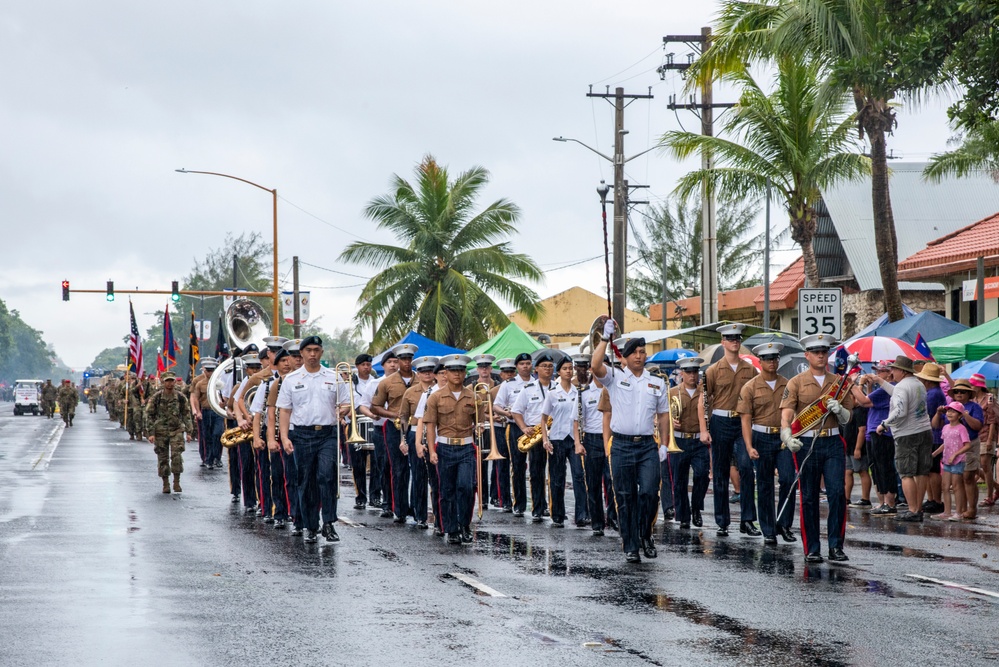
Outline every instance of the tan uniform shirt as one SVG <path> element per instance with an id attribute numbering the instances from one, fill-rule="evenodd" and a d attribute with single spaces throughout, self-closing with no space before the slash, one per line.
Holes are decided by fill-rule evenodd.
<path id="1" fill-rule="evenodd" d="M 610 402 L 609 395 L 605 388 L 601 388 L 601 394 L 597 406 L 597 410 L 604 413 L 610 413 L 612 408 Z"/>
<path id="2" fill-rule="evenodd" d="M 829 390 L 832 385 L 839 379 L 839 375 L 829 372 L 825 374 L 824 383 L 820 388 L 813 375 L 811 369 L 806 369 L 805 371 L 795 376 L 788 381 L 783 393 L 780 405 L 780 409 L 790 408 L 797 414 Z M 838 421 L 834 415 L 829 414 L 823 422 L 815 427 L 821 429 L 839 427 Z M 846 410 L 853 410 L 854 400 L 851 393 L 847 393 L 846 397 L 840 402 Z"/>
<path id="3" fill-rule="evenodd" d="M 379 384 L 372 400 L 372 406 L 383 406 L 387 403 L 386 409 L 390 412 L 395 413 L 399 413 L 403 397 L 407 390 L 414 385 L 419 385 L 414 375 L 408 387 L 401 375 L 398 371 L 384 378 Z"/>
<path id="4" fill-rule="evenodd" d="M 406 425 L 412 426 L 416 426 L 418 422 L 417 418 L 413 416 L 420 401 L 426 390 L 423 387 L 419 382 L 413 382 L 404 394 L 401 402 L 400 415 L 401 423 L 406 431 Z"/>
<path id="5" fill-rule="evenodd" d="M 737 409 L 738 413 L 752 415 L 752 424 L 767 427 L 780 427 L 780 405 L 788 380 L 778 375 L 775 381 L 775 386 L 772 390 L 760 374 L 745 384 L 740 393 Z"/>
<path id="6" fill-rule="evenodd" d="M 735 372 L 724 357 L 707 368 L 705 375 L 710 408 L 712 410 L 719 410 L 736 411 L 740 392 L 745 383 L 754 378 L 757 370 L 751 364 L 740 358 Z"/>
<path id="7" fill-rule="evenodd" d="M 426 424 L 436 424 L 436 432 L 438 437 L 449 438 L 464 438 L 472 436 L 475 423 L 475 413 L 474 396 L 471 387 L 464 387 L 456 400 L 449 387 L 445 387 L 429 395 L 423 419 Z"/>
<path id="8" fill-rule="evenodd" d="M 700 428 L 698 414 L 698 404 L 701 399 L 702 393 L 699 384 L 694 391 L 693 397 L 690 395 L 686 388 L 681 385 L 670 389 L 670 397 L 678 396 L 680 400 L 681 408 L 680 428 L 678 430 L 683 433 L 692 434 L 699 433 Z"/>

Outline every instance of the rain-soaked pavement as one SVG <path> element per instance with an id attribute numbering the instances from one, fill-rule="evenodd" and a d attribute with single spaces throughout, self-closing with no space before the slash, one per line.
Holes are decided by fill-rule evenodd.
<path id="1" fill-rule="evenodd" d="M 454 548 L 411 525 L 401 526 L 370 511 L 353 511 L 353 490 L 344 472 L 340 544 L 312 545 L 245 515 L 229 502 L 227 472 L 200 470 L 195 443 L 185 455 L 184 493 L 162 495 L 151 445 L 130 442 L 103 414 L 79 413 L 73 429 L 40 417 L 14 417 L 0 404 L 0 659 L 0 665 L 234 665 L 303 663 L 332 665 L 441 664 L 602 665 L 606 664 L 787 665 L 983 664 L 999 660 L 994 634 L 999 588 L 999 512 L 987 510 L 975 524 L 933 521 L 905 526 L 851 509 L 846 545 L 849 564 L 805 566 L 799 544 L 764 547 L 761 538 L 716 538 L 710 520 L 703 531 L 681 531 L 676 524 L 657 526 L 658 560 L 626 565 L 614 533 L 595 539 L 588 529 L 555 529 L 489 510 L 477 527 L 475 545 Z M 967 587 L 957 588 L 915 578 L 926 577 Z M 499 595 L 486 594 L 472 586 L 478 582 Z"/>

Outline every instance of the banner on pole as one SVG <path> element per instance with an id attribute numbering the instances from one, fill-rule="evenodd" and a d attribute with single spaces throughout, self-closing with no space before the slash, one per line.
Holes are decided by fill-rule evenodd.
<path id="1" fill-rule="evenodd" d="M 223 288 L 223 291 L 231 293 L 223 296 L 224 304 L 224 310 L 228 310 L 228 309 L 236 298 L 239 298 L 238 292 L 246 292 L 249 290 L 241 288 L 237 289 L 231 288 Z"/>
<path id="2" fill-rule="evenodd" d="M 294 291 L 282 291 L 282 311 L 285 322 L 291 324 L 295 324 L 294 319 Z M 308 321 L 309 317 L 310 292 L 306 291 L 299 291 L 299 314 L 300 318 L 298 324 L 304 324 Z"/>

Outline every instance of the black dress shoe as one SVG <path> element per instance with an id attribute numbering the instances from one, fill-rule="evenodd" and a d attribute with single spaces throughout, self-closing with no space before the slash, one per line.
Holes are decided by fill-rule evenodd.
<path id="1" fill-rule="evenodd" d="M 263 520 L 264 523 L 270 524 L 275 522 L 275 519 L 271 516 L 265 516 Z"/>
<path id="2" fill-rule="evenodd" d="M 716 534 L 719 537 L 727 537 L 729 534 L 727 528 L 721 528 L 717 529 Z"/>
<path id="3" fill-rule="evenodd" d="M 394 514 L 390 511 L 392 510 L 383 510 L 380 514 L 380 518 L 393 518 Z"/>
<path id="4" fill-rule="evenodd" d="M 543 522 L 543 516 L 537 515 L 533 515 L 532 518 L 532 523 L 539 523 Z"/>
<path id="5" fill-rule="evenodd" d="M 435 526 L 433 530 L 433 535 L 436 537 L 442 537 L 444 534 L 442 530 L 439 527 Z"/>
<path id="6" fill-rule="evenodd" d="M 778 531 L 784 541 L 789 543 L 798 541 L 796 537 L 789 528 L 780 528 L 779 526 Z"/>
<path id="7" fill-rule="evenodd" d="M 759 536 L 762 534 L 757 528 L 752 521 L 740 521 L 740 533 L 746 534 L 750 536 Z"/>
<path id="8" fill-rule="evenodd" d="M 402 524 L 406 522 L 406 517 L 402 516 L 398 516 L 394 518 L 393 522 L 396 523 Z"/>
<path id="9" fill-rule="evenodd" d="M 231 503 L 237 503 L 241 500 L 238 494 L 233 494 L 231 498 Z"/>
<path id="10" fill-rule="evenodd" d="M 359 502 L 355 503 L 354 508 L 356 510 L 363 510 L 366 508 L 366 504 L 363 502 Z"/>
<path id="11" fill-rule="evenodd" d="M 592 533 L 593 536 L 597 537 L 604 536 L 604 530 L 601 528 L 593 528 Z"/>
<path id="12" fill-rule="evenodd" d="M 626 561 L 629 563 L 640 563 L 641 561 L 638 551 L 626 552 Z"/>
<path id="13" fill-rule="evenodd" d="M 564 528 L 564 522 L 558 521 L 552 521 L 551 526 L 555 528 Z"/>
<path id="14" fill-rule="evenodd" d="M 844 562 L 849 560 L 848 556 L 844 552 L 841 548 L 835 548 L 829 550 L 828 560 L 836 562 Z"/>
<path id="15" fill-rule="evenodd" d="M 808 563 L 814 564 L 823 562 L 823 559 L 821 555 L 817 553 L 810 553 L 805 556 L 805 562 Z"/>
<path id="16" fill-rule="evenodd" d="M 650 539 L 642 540 L 643 544 L 643 553 L 645 557 L 649 559 L 653 559 L 657 557 L 657 551 L 653 541 Z"/>
<path id="17" fill-rule="evenodd" d="M 502 508 L 502 512 L 505 513 L 512 513 L 513 511 L 512 507 L 508 506 Z"/>
<path id="18" fill-rule="evenodd" d="M 428 529 L 428 525 L 425 521 L 421 521 L 417 523 L 417 528 L 423 530 Z"/>
<path id="19" fill-rule="evenodd" d="M 616 531 L 620 531 L 619 526 L 617 521 L 613 519 L 609 519 L 607 523 L 607 528 L 609 528 Z"/>
<path id="20" fill-rule="evenodd" d="M 515 517 L 524 517 L 525 514 L 523 510 L 515 510 L 517 511 L 513 511 L 514 518 Z"/>
<path id="21" fill-rule="evenodd" d="M 341 540 L 337 533 L 332 523 L 327 523 L 322 525 L 322 534 L 327 542 L 337 542 Z"/>
<path id="22" fill-rule="evenodd" d="M 293 529 L 291 533 L 293 536 L 301 536 L 303 533 L 303 529 L 300 527 L 293 527 Z"/>
<path id="23" fill-rule="evenodd" d="M 469 528 L 464 528 L 461 534 L 460 540 L 462 544 L 469 544 L 473 542 L 473 534 Z"/>
<path id="24" fill-rule="evenodd" d="M 673 508 L 669 508 L 664 511 L 664 515 L 665 521 L 669 522 L 674 520 L 675 516 L 675 511 Z"/>
<path id="25" fill-rule="evenodd" d="M 774 546 L 777 544 L 777 540 L 776 536 L 766 536 L 764 539 L 764 543 L 765 545 Z"/>
<path id="26" fill-rule="evenodd" d="M 317 543 L 317 535 L 316 531 L 308 530 L 304 540 L 305 543 Z"/>
<path id="27" fill-rule="evenodd" d="M 680 529 L 690 529 L 690 523 L 685 522 L 681 522 L 680 525 Z"/>
<path id="28" fill-rule="evenodd" d="M 457 533 L 449 533 L 447 537 L 447 543 L 452 545 L 461 543 L 461 536 Z"/>
<path id="29" fill-rule="evenodd" d="M 287 525 L 285 521 L 281 519 L 277 519 L 274 523 L 274 529 L 285 529 Z"/>
<path id="30" fill-rule="evenodd" d="M 369 507 L 377 508 L 381 507 L 381 503 L 380 498 L 378 498 L 372 497 L 367 503 Z"/>
<path id="31" fill-rule="evenodd" d="M 703 523 L 701 513 L 699 510 L 693 510 L 692 513 L 691 523 L 697 527 L 702 527 Z"/>

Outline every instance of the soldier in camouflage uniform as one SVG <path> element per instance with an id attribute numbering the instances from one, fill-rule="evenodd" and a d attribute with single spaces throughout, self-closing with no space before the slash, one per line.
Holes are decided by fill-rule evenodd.
<path id="1" fill-rule="evenodd" d="M 128 389 L 128 412 L 129 410 L 127 429 L 130 436 L 130 440 L 142 440 L 144 431 L 144 413 L 146 402 L 145 396 L 149 395 L 148 388 L 148 381 L 141 379 L 135 379 L 133 375 L 134 382 L 130 383 Z"/>
<path id="2" fill-rule="evenodd" d="M 93 384 L 87 389 L 87 397 L 89 408 L 91 413 L 97 413 L 97 408 L 99 396 L 99 388 Z"/>
<path id="3" fill-rule="evenodd" d="M 178 493 L 182 491 L 179 481 L 183 468 L 183 453 L 185 449 L 185 440 L 190 441 L 194 428 L 189 401 L 175 388 L 176 376 L 172 371 L 161 375 L 162 389 L 154 394 L 146 403 L 145 414 L 147 427 L 149 434 L 148 439 L 154 446 L 158 462 L 158 473 L 163 481 L 162 493 L 170 493 L 169 476 L 173 473 L 173 491 Z"/>
<path id="4" fill-rule="evenodd" d="M 75 414 L 75 408 L 78 401 L 78 394 L 76 388 L 72 386 L 69 380 L 64 380 L 57 392 L 56 399 L 58 402 L 61 416 L 66 426 L 71 427 Z"/>
<path id="5" fill-rule="evenodd" d="M 57 398 L 57 389 L 51 384 L 51 380 L 47 379 L 41 390 L 40 399 L 40 406 L 43 414 L 48 418 L 53 418 L 54 405 Z"/>

